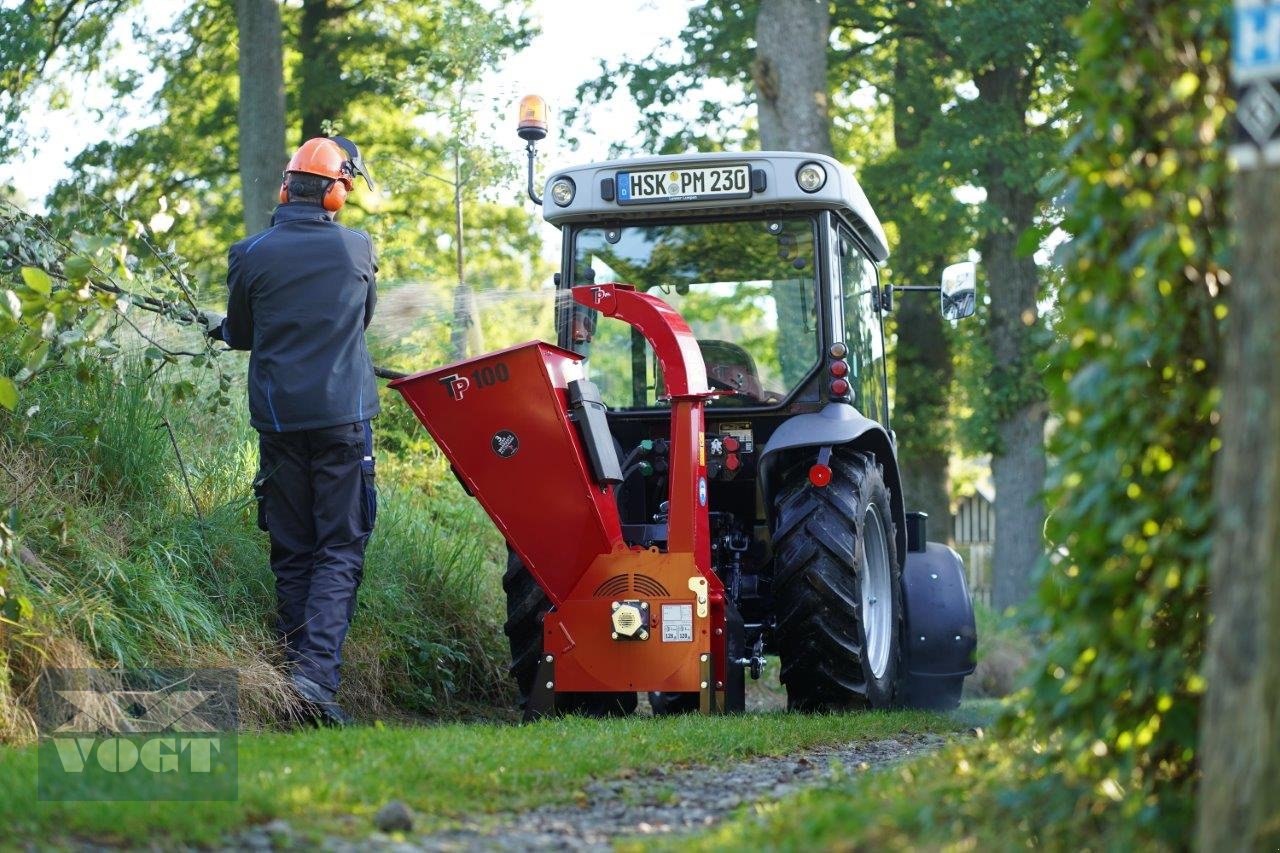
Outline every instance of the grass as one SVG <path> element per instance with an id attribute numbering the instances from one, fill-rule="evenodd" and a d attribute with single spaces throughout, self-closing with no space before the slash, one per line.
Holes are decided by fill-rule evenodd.
<path id="1" fill-rule="evenodd" d="M 234 802 L 161 803 L 157 802 L 83 803 L 35 803 L 35 750 L 30 747 L 0 752 L 0 824 L 19 839 L 93 839 L 95 843 L 211 843 L 238 827 L 282 817 L 304 832 L 360 833 L 370 831 L 369 816 L 390 799 L 402 799 L 424 818 L 426 828 L 443 825 L 455 817 L 582 800 L 587 782 L 654 768 L 723 762 L 755 755 L 780 755 L 811 745 L 888 737 L 899 733 L 954 730 L 965 724 L 950 716 L 905 711 L 823 716 L 776 714 L 704 718 L 696 716 L 595 720 L 570 717 L 521 726 L 486 723 L 405 728 L 374 727 L 241 736 L 239 746 L 239 799 Z"/>
<path id="2" fill-rule="evenodd" d="M 618 845 L 622 851 L 726 851 L 742 849 L 742 839 L 750 837 L 752 849 L 772 851 L 923 850 L 967 851 L 1044 850 L 1164 850 L 1184 848 L 1186 823 L 1167 803 L 1126 793 L 1123 784 L 1099 785 L 1085 765 L 1050 758 L 1059 754 L 1056 739 L 1038 740 L 1025 735 L 995 736 L 980 727 L 978 737 L 956 741 L 940 750 L 887 768 L 840 773 L 825 784 L 776 800 L 740 807 L 732 817 L 709 830 L 690 835 L 635 839 Z M 997 717 L 1001 702 L 968 702 L 951 718 L 982 726 Z"/>
<path id="3" fill-rule="evenodd" d="M 624 845 L 620 849 L 717 851 L 741 849 L 741 838 L 751 838 L 753 849 L 776 851 L 849 850 L 1001 850 L 1164 849 L 1149 826 L 1144 834 L 1136 824 L 1108 819 L 1072 804 L 1089 802 L 1088 787 L 1064 775 L 1048 772 L 1025 759 L 1035 748 L 1031 742 L 1015 740 L 960 744 L 889 769 L 837 778 L 834 782 L 775 801 L 739 809 L 733 818 L 702 834 Z"/>
<path id="4" fill-rule="evenodd" d="M 0 683 L 0 741 L 31 737 L 31 686 L 41 667 L 236 666 L 241 672 L 246 722 L 252 727 L 269 726 L 282 710 L 283 692 L 273 634 L 274 586 L 267 559 L 267 537 L 256 528 L 249 487 L 257 465 L 256 441 L 241 403 L 211 414 L 198 403 L 160 400 L 139 369 L 118 377 L 103 366 L 86 380 L 65 368 L 53 369 L 24 390 L 24 406 L 39 406 L 29 418 L 0 415 L 0 510 L 16 500 L 14 517 L 24 559 L 10 570 L 9 591 L 29 597 L 35 613 L 25 643 L 0 635 L 0 657 L 9 650 L 8 684 Z M 509 705 L 501 627 L 500 571 L 501 541 L 474 501 L 429 457 L 419 480 L 431 486 L 382 487 L 378 525 L 370 543 L 357 615 L 346 647 L 348 704 L 368 717 L 471 713 L 476 706 Z M 194 498 L 188 493 L 164 420 L 168 419 L 182 453 Z"/>
<path id="5" fill-rule="evenodd" d="M 1032 661 L 1038 642 L 1016 615 L 1001 613 L 980 602 L 975 602 L 975 613 L 979 642 L 977 652 L 977 667 L 974 674 L 965 683 L 965 696 L 1003 697 L 1012 694 L 1025 678 Z"/>

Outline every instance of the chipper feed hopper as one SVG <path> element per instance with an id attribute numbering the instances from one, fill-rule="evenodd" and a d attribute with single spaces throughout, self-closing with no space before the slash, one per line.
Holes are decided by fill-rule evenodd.
<path id="1" fill-rule="evenodd" d="M 442 449 L 467 491 L 477 498 L 553 605 L 544 618 L 542 653 L 527 710 L 530 717 L 553 711 L 557 693 L 697 694 L 702 712 L 740 710 L 742 673 L 741 622 L 711 564 L 704 404 L 719 392 L 710 390 L 699 344 L 680 315 L 660 299 L 619 283 L 574 287 L 572 297 L 581 306 L 628 323 L 648 341 L 661 367 L 670 401 L 668 520 L 665 548 L 627 545 L 614 492 L 623 477 L 617 450 L 597 388 L 585 378 L 582 356 L 543 342 L 532 342 L 393 382 Z"/>

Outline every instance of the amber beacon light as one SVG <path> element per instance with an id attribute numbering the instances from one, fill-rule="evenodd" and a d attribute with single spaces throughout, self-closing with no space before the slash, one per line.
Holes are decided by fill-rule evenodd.
<path id="1" fill-rule="evenodd" d="M 529 142 L 539 141 L 546 137 L 548 128 L 547 115 L 547 106 L 545 100 L 537 95 L 527 95 L 519 102 L 519 115 L 517 131 L 519 137 Z"/>
<path id="2" fill-rule="evenodd" d="M 528 175 L 527 192 L 530 199 L 536 204 L 541 205 L 543 200 L 534 190 L 534 166 L 536 154 L 535 143 L 545 138 L 548 132 L 547 107 L 546 101 L 538 95 L 526 95 L 520 101 L 518 111 L 517 135 L 526 142 L 526 150 L 528 162 Z"/>

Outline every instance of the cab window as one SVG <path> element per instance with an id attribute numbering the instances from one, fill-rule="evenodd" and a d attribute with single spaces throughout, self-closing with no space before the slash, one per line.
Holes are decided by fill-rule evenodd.
<path id="1" fill-rule="evenodd" d="M 620 281 L 659 297 L 680 313 L 698 340 L 710 387 L 727 392 L 707 405 L 722 408 L 780 405 L 814 371 L 820 355 L 816 298 L 816 220 L 813 216 L 795 215 L 768 219 L 755 218 L 732 221 L 659 223 L 578 229 L 573 236 L 572 284 Z M 562 322 L 562 340 L 585 358 L 588 374 L 600 389 L 604 402 L 612 409 L 641 409 L 668 406 L 666 384 L 659 364 L 641 333 L 620 322 L 596 316 L 596 312 L 575 305 Z"/>
<path id="2" fill-rule="evenodd" d="M 854 405 L 866 416 L 882 422 L 886 420 L 884 388 L 884 351 L 880 312 L 878 308 L 878 274 L 874 263 L 862 251 L 850 235 L 841 230 L 837 237 L 843 308 L 845 342 L 849 349 L 850 383 L 855 395 Z"/>

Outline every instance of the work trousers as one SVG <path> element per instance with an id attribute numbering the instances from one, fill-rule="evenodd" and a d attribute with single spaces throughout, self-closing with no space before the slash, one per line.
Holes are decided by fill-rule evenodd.
<path id="1" fill-rule="evenodd" d="M 366 422 L 310 430 L 259 433 L 260 470 L 254 489 L 259 502 L 259 525 L 270 534 L 272 569 L 276 579 L 278 630 L 292 670 L 335 693 L 338 688 L 342 646 L 350 624 L 363 571 L 365 547 L 375 523 L 377 500 L 371 426 Z"/>

